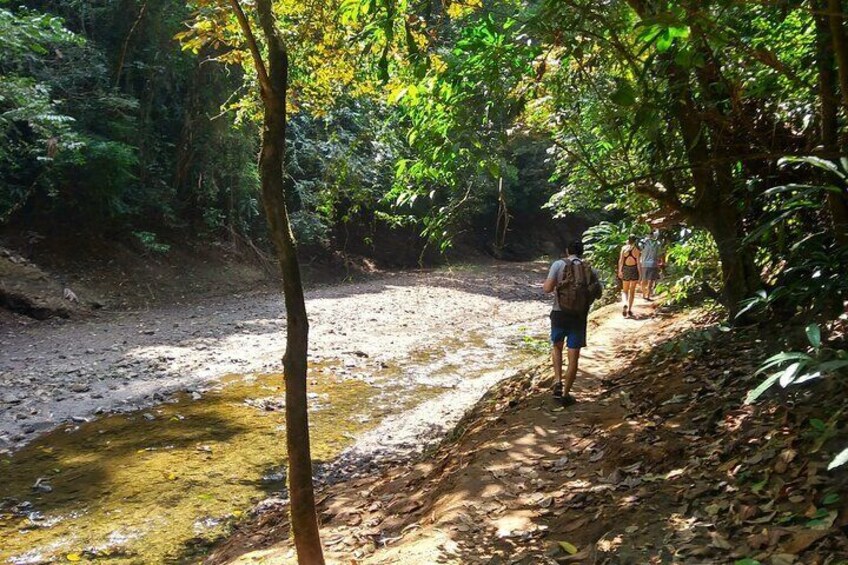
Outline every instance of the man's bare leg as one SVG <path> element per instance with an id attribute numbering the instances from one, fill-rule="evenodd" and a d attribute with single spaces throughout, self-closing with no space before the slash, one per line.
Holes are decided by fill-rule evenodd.
<path id="1" fill-rule="evenodd" d="M 555 379 L 555 386 L 562 383 L 562 374 L 563 352 L 563 342 L 558 342 L 553 344 L 552 349 L 552 361 Z"/>
<path id="2" fill-rule="evenodd" d="M 574 382 L 577 372 L 580 353 L 580 349 L 578 348 L 573 349 L 568 347 L 567 351 L 568 365 L 565 377 L 564 389 L 563 393 L 564 397 L 568 395 Z M 561 356 L 561 349 L 560 351 L 560 358 Z"/>

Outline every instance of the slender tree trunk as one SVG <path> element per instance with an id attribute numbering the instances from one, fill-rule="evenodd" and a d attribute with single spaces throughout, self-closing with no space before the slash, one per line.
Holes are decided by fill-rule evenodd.
<path id="1" fill-rule="evenodd" d="M 846 36 L 844 25 L 844 15 L 841 0 L 827 0 L 828 19 L 830 28 L 832 44 L 837 66 L 837 72 L 843 107 L 848 115 L 848 40 Z"/>
<path id="2" fill-rule="evenodd" d="M 115 88 L 119 87 L 127 53 L 130 42 L 138 26 L 142 20 L 147 10 L 148 2 L 145 0 L 140 9 L 138 15 L 127 34 L 127 35 L 123 43 L 116 67 L 115 76 Z"/>
<path id="3" fill-rule="evenodd" d="M 816 14 L 815 19 L 817 38 L 817 62 L 819 70 L 819 87 L 821 130 L 822 145 L 828 155 L 839 155 L 838 117 L 838 101 L 836 93 L 834 70 L 834 54 L 831 28 L 827 23 L 834 18 Z M 848 205 L 843 194 L 828 192 L 826 200 L 833 226 L 834 237 L 840 246 L 848 246 Z M 824 8 L 822 0 L 818 0 L 813 6 L 815 12 Z"/>
<path id="4" fill-rule="evenodd" d="M 273 240 L 278 252 L 283 278 L 287 320 L 286 337 L 286 351 L 283 360 L 285 379 L 288 478 L 292 531 L 300 564 L 307 565 L 323 563 L 312 481 L 312 469 L 307 407 L 307 374 L 308 322 L 296 246 L 290 226 L 285 199 L 284 174 L 286 118 L 286 96 L 288 77 L 288 57 L 278 39 L 268 38 L 275 33 L 269 0 L 260 0 L 257 4 L 263 29 L 269 41 L 269 77 L 274 91 L 265 97 L 265 118 L 260 160 L 263 204 Z"/>
<path id="5" fill-rule="evenodd" d="M 256 0 L 255 4 L 268 53 L 268 64 L 266 68 L 248 21 L 237 0 L 230 0 L 243 31 L 247 37 L 259 78 L 264 109 L 264 121 L 259 163 L 263 204 L 270 234 L 276 248 L 282 272 L 287 321 L 285 354 L 283 360 L 285 379 L 286 413 L 286 427 L 291 526 L 299 563 L 303 565 L 323 565 L 324 561 L 320 538 L 314 498 L 307 405 L 307 378 L 308 321 L 296 247 L 289 220 L 286 204 L 284 172 L 287 117 L 286 109 L 289 63 L 287 50 L 276 29 L 271 0 Z"/>

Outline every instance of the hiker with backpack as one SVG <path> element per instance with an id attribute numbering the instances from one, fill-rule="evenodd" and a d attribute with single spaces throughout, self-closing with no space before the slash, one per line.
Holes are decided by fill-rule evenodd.
<path id="1" fill-rule="evenodd" d="M 568 405 L 575 402 L 574 398 L 569 394 L 576 376 L 581 348 L 586 346 L 587 318 L 592 302 L 601 296 L 602 288 L 598 274 L 587 261 L 582 260 L 583 244 L 579 239 L 568 243 L 562 258 L 552 264 L 543 286 L 544 293 L 554 293 L 554 304 L 550 315 L 551 325 L 552 359 L 555 378 L 553 394 L 555 400 L 561 400 Z M 564 378 L 562 372 L 564 346 L 567 350 L 568 367 Z"/>
<path id="2" fill-rule="evenodd" d="M 643 298 L 647 301 L 652 301 L 652 294 L 656 284 L 660 277 L 660 270 L 665 266 L 665 254 L 660 239 L 660 232 L 656 228 L 644 242 L 641 249 L 641 274 L 642 292 Z"/>

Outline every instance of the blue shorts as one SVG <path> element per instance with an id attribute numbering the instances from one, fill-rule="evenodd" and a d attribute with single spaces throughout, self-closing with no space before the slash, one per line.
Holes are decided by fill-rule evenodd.
<path id="1" fill-rule="evenodd" d="M 552 311 L 550 315 L 551 321 L 551 344 L 561 343 L 565 340 L 567 349 L 578 349 L 586 346 L 587 321 L 587 317 L 566 314 L 560 311 Z"/>

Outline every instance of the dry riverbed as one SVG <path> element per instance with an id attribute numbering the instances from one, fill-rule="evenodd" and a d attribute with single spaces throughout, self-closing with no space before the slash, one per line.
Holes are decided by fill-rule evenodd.
<path id="1" fill-rule="evenodd" d="M 0 464 L 12 479 L 0 488 L 0 560 L 15 563 L 34 563 L 60 556 L 85 560 L 108 556 L 126 562 L 154 562 L 190 554 L 192 545 L 213 537 L 255 503 L 285 485 L 279 469 L 285 454 L 274 446 L 281 433 L 282 378 L 270 374 L 279 370 L 284 326 L 280 296 L 252 293 L 209 304 L 115 315 L 87 321 L 2 328 L 0 368 Z M 320 480 L 330 481 L 364 472 L 383 460 L 407 457 L 444 434 L 485 391 L 526 360 L 545 333 L 547 302 L 538 289 L 546 264 L 496 264 L 416 273 L 400 273 L 374 280 L 317 289 L 306 294 L 311 323 L 311 382 L 315 442 Z"/>

